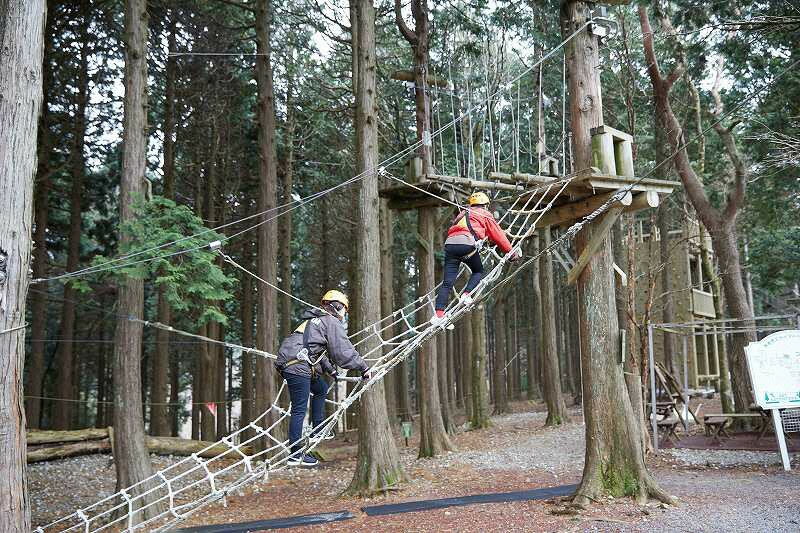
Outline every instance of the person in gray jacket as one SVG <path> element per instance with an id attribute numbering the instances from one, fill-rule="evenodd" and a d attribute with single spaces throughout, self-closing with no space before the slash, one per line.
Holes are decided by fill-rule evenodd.
<path id="1" fill-rule="evenodd" d="M 335 376 L 336 372 L 334 365 L 347 369 L 359 371 L 364 379 L 369 379 L 369 367 L 350 341 L 343 326 L 349 304 L 347 297 L 339 291 L 331 290 L 323 296 L 320 309 L 307 309 L 302 316 L 303 322 L 281 343 L 275 366 L 287 383 L 291 402 L 291 412 L 288 438 L 293 451 L 287 464 L 294 466 L 314 466 L 319 462 L 314 457 L 300 452 L 303 422 L 308 409 L 309 396 L 311 396 L 311 415 L 313 427 L 318 427 L 324 420 L 324 407 L 329 385 L 323 375 Z"/>

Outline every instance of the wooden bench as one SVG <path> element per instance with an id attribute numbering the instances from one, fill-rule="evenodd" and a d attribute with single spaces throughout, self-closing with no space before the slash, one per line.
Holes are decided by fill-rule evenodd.
<path id="1" fill-rule="evenodd" d="M 680 419 L 676 416 L 670 416 L 657 421 L 657 426 L 661 434 L 662 439 L 667 438 L 665 439 L 675 444 L 681 439 L 676 432 L 676 428 L 680 422 Z"/>
<path id="2" fill-rule="evenodd" d="M 729 424 L 730 420 L 726 414 L 711 414 L 703 416 L 703 421 L 706 435 L 712 437 L 712 441 L 716 444 L 721 444 L 720 435 L 730 438 L 730 435 L 725 430 L 726 426 Z"/>

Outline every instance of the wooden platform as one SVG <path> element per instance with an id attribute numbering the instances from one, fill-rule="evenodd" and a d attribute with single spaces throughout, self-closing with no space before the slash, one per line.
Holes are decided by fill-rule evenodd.
<path id="1" fill-rule="evenodd" d="M 476 180 L 462 177 L 434 174 L 414 176 L 411 186 L 395 181 L 380 190 L 380 195 L 389 199 L 389 208 L 403 210 L 424 207 L 444 207 L 453 205 L 432 195 L 444 196 L 448 201 L 464 205 L 469 194 L 476 190 L 501 192 L 498 202 L 510 207 L 510 202 L 520 196 L 525 200 L 529 195 L 544 195 L 547 201 L 557 194 L 565 180 L 564 176 L 550 176 L 520 173 L 490 173 L 486 180 Z M 661 197 L 670 194 L 681 183 L 672 181 L 603 174 L 598 168 L 592 171 L 571 180 L 555 202 L 553 208 L 543 221 L 547 225 L 561 225 L 571 223 L 589 214 L 621 189 L 631 187 L 630 193 L 624 196 L 618 206 L 627 212 L 659 206 Z M 551 185 L 551 189 L 545 195 L 545 189 Z"/>

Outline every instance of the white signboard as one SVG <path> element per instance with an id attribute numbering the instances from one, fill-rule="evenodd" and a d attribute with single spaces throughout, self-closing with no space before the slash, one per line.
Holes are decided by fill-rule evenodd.
<path id="1" fill-rule="evenodd" d="M 800 408 L 800 330 L 787 330 L 771 334 L 759 342 L 750 343 L 745 349 L 749 369 L 756 403 L 764 409 Z"/>

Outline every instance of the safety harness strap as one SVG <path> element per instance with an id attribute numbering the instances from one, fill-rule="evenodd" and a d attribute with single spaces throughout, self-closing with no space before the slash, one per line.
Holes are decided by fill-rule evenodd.
<path id="1" fill-rule="evenodd" d="M 475 242 L 473 251 L 462 257 L 463 260 L 469 259 L 476 253 L 480 250 L 481 246 L 481 241 L 471 225 L 469 214 L 471 209 L 467 208 L 462 214 L 465 220 L 467 227 Z"/>

